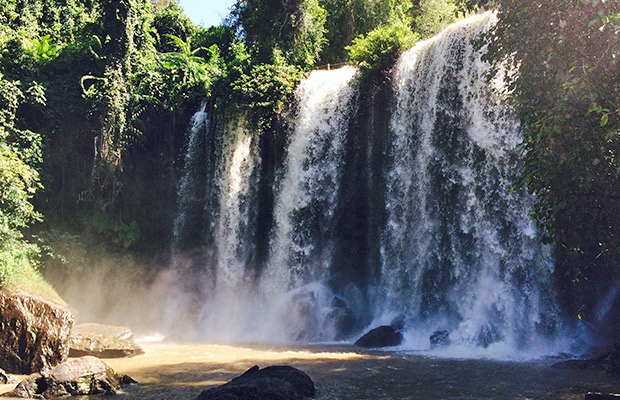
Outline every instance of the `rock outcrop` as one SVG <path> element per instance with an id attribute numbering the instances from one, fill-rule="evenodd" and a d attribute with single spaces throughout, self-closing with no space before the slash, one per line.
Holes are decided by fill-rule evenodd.
<path id="1" fill-rule="evenodd" d="M 14 391 L 5 394 L 10 397 L 27 398 L 52 398 L 66 396 L 90 395 L 99 394 L 114 394 L 121 388 L 121 382 L 130 381 L 129 377 L 120 377 L 104 362 L 94 357 L 86 356 L 65 362 L 48 371 L 32 374 L 18 384 Z"/>
<path id="2" fill-rule="evenodd" d="M 9 373 L 18 374 L 29 374 L 51 368 L 67 359 L 69 351 L 69 339 L 73 321 L 73 317 L 69 311 L 63 307 L 30 296 L 10 293 L 4 290 L 0 290 L 0 367 Z"/>
<path id="3" fill-rule="evenodd" d="M 107 325 L 96 323 L 82 323 L 74 326 L 72 332 L 73 335 L 80 334 L 93 334 L 108 337 L 119 339 L 123 340 L 134 341 L 134 336 L 132 331 L 128 328 L 123 326 Z"/>
<path id="4" fill-rule="evenodd" d="M 371 330 L 355 342 L 355 345 L 368 348 L 383 347 L 396 346 L 402 343 L 403 337 L 401 333 L 391 326 L 381 326 Z"/>
<path id="5" fill-rule="evenodd" d="M 196 400 L 247 400 L 251 399 L 270 400 L 301 400 L 307 397 L 314 396 L 315 392 L 314 384 L 307 374 L 295 368 L 288 366 L 271 366 L 260 370 L 258 366 L 254 366 L 242 375 L 221 386 L 209 389 L 202 392 Z"/>
<path id="6" fill-rule="evenodd" d="M 94 334 L 85 333 L 81 334 L 74 334 L 71 336 L 70 357 L 94 356 L 101 358 L 120 358 L 137 356 L 144 353 L 141 347 L 134 342 L 129 340 L 110 337 Z"/>

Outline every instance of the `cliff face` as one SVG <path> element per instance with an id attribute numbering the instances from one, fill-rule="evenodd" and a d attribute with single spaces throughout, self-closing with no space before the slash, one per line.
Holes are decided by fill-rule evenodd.
<path id="1" fill-rule="evenodd" d="M 0 367 L 9 373 L 20 374 L 29 374 L 51 368 L 67 359 L 69 351 L 69 339 L 73 322 L 73 316 L 69 311 L 61 306 L 52 304 L 33 297 L 24 295 L 12 294 L 4 290 L 0 290 Z"/>

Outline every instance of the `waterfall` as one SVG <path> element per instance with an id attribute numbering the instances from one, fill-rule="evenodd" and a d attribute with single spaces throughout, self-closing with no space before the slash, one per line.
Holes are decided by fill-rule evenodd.
<path id="1" fill-rule="evenodd" d="M 334 71 L 315 71 L 299 85 L 296 95 L 299 107 L 292 125 L 293 129 L 287 144 L 285 162 L 278 184 L 274 210 L 274 227 L 270 247 L 270 256 L 261 280 L 261 288 L 272 312 L 266 328 L 272 338 L 274 334 L 283 340 L 305 339 L 310 340 L 331 339 L 334 333 L 329 321 L 329 315 L 332 298 L 331 292 L 321 281 L 329 279 L 333 252 L 334 211 L 337 203 L 343 154 L 349 122 L 355 109 L 356 90 L 352 82 L 357 70 L 348 66 Z M 278 332 L 269 332 L 272 325 L 278 326 Z"/>
<path id="2" fill-rule="evenodd" d="M 200 207 L 202 203 L 202 196 L 198 196 L 202 191 L 201 176 L 204 169 L 205 159 L 205 136 L 209 133 L 210 123 L 208 112 L 206 112 L 207 102 L 203 101 L 199 108 L 192 117 L 188 134 L 188 139 L 184 159 L 183 173 L 177 188 L 178 210 L 173 227 L 173 251 L 185 246 L 188 239 L 186 234 L 196 230 L 190 227 L 196 220 L 196 203 Z"/>
<path id="3" fill-rule="evenodd" d="M 252 315 L 255 311 L 256 300 L 253 289 L 255 249 L 254 240 L 256 225 L 256 217 L 257 175 L 261 166 L 258 150 L 257 136 L 249 129 L 243 115 L 236 114 L 232 116 L 227 115 L 220 119 L 220 125 L 215 129 L 216 137 L 214 154 L 216 169 L 209 178 L 213 183 L 214 188 L 204 204 L 204 212 L 209 222 L 209 230 L 204 233 L 206 245 L 200 262 L 206 275 L 197 279 L 202 279 L 201 307 L 198 318 L 201 336 L 217 340 L 243 339 L 245 332 L 253 329 Z"/>
<path id="4" fill-rule="evenodd" d="M 354 68 L 346 67 L 332 72 L 316 71 L 300 84 L 297 94 L 300 109 L 293 124 L 294 130 L 289 140 L 283 176 L 280 181 L 275 208 L 275 229 L 271 245 L 271 253 L 266 284 L 274 287 L 276 291 L 288 290 L 308 282 L 328 278 L 331 255 L 334 210 L 336 205 L 343 154 L 349 120 L 352 114 L 356 92 L 351 83 L 356 72 Z"/>
<path id="5" fill-rule="evenodd" d="M 521 171 L 520 150 L 521 135 L 518 121 L 507 105 L 503 83 L 498 77 L 491 85 L 485 80 L 490 66 L 481 59 L 486 48 L 478 49 L 472 43 L 495 24 L 495 15 L 489 12 L 455 24 L 433 39 L 420 43 L 400 57 L 394 76 L 396 100 L 391 121 L 392 153 L 388 176 L 386 205 L 388 218 L 382 245 L 381 312 L 403 315 L 411 331 L 411 341 L 427 340 L 434 330 L 450 330 L 451 341 L 470 346 L 505 346 L 515 349 L 530 348 L 539 336 L 553 332 L 558 321 L 550 283 L 553 265 L 549 249 L 535 242 L 536 229 L 528 214 L 534 200 L 523 190 L 513 190 Z"/>
<path id="6" fill-rule="evenodd" d="M 192 120 L 183 173 L 178 185 L 179 210 L 174 227 L 174 240 L 201 249 L 198 264 L 201 289 L 192 295 L 200 301 L 198 321 L 200 336 L 223 340 L 279 342 L 353 340 L 362 330 L 397 319 L 404 324 L 406 348 L 429 349 L 428 336 L 436 330 L 449 330 L 452 344 L 447 354 L 473 355 L 469 349 L 481 349 L 492 355 L 529 351 L 558 333 L 561 324 L 551 283 L 553 268 L 551 249 L 536 242 L 536 228 L 528 215 L 534 200 L 526 191 L 515 189 L 522 167 L 520 124 L 506 101 L 507 90 L 500 74 L 489 82 L 490 66 L 482 59 L 487 48 L 474 45 L 497 22 L 494 13 L 485 13 L 459 22 L 432 39 L 420 43 L 400 57 L 391 77 L 392 86 L 377 90 L 375 85 L 365 84 L 355 68 L 346 67 L 330 71 L 314 71 L 300 83 L 287 128 L 257 136 L 239 110 L 209 118 L 203 106 Z"/>
<path id="7" fill-rule="evenodd" d="M 253 248 L 251 241 L 253 224 L 252 217 L 252 211 L 254 191 L 254 176 L 261 163 L 257 153 L 256 139 L 247 128 L 244 118 L 241 118 L 228 124 L 222 135 L 222 149 L 223 156 L 220 162 L 221 167 L 218 175 L 219 199 L 219 211 L 214 228 L 215 244 L 217 251 L 217 268 L 215 276 L 217 288 L 234 290 L 242 283 L 246 274 L 246 268 L 251 262 Z"/>

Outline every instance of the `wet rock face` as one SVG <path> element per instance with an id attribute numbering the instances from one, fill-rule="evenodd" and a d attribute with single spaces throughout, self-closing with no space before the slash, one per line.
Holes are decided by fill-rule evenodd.
<path id="1" fill-rule="evenodd" d="M 13 397 L 26 398 L 53 398 L 57 397 L 102 394 L 115 394 L 121 387 L 121 381 L 128 381 L 126 377 L 121 378 L 104 362 L 94 357 L 88 356 L 68 361 L 59 365 L 48 371 L 32 374 L 18 384 L 14 391 L 6 395 Z"/>
<path id="2" fill-rule="evenodd" d="M 30 296 L 12 294 L 0 289 L 0 367 L 9 373 L 18 374 L 29 374 L 51 368 L 67 359 L 69 351 L 69 339 L 73 321 L 73 317 L 69 311 L 61 306 L 52 304 Z"/>
<path id="3" fill-rule="evenodd" d="M 403 340 L 403 335 L 392 326 L 381 326 L 371 330 L 355 342 L 355 345 L 362 347 L 372 348 L 377 347 L 386 347 L 399 345 Z"/>
<path id="4" fill-rule="evenodd" d="M 224 385 L 206 390 L 201 393 L 196 400 L 249 400 L 253 399 L 268 400 L 301 400 L 305 398 L 314 396 L 315 392 L 314 384 L 307 374 L 295 368 L 288 366 L 271 366 L 260 370 L 258 366 L 254 366 L 243 374 Z"/>

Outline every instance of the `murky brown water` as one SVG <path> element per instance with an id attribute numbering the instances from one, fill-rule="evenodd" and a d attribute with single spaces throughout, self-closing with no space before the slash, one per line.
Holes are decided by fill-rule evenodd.
<path id="1" fill-rule="evenodd" d="M 341 399 L 365 400 L 492 399 L 523 400 L 527 399 L 564 400 L 583 399 L 586 392 L 599 390 L 611 392 L 620 389 L 620 381 L 611 379 L 602 371 L 568 371 L 550 368 L 553 361 L 507 362 L 484 360 L 454 360 L 429 358 L 421 355 L 384 352 L 360 352 L 358 348 L 347 346 L 312 346 L 299 349 L 257 346 L 191 345 L 144 345 L 146 354 L 134 358 L 106 360 L 118 373 L 127 373 L 142 384 L 126 388 L 118 399 L 182 399 L 193 400 L 203 390 L 210 386 L 222 384 L 256 364 L 262 367 L 275 364 L 289 364 L 305 371 L 314 379 L 317 390 L 316 400 Z M 92 396 L 80 398 L 93 400 L 97 397 Z"/>

